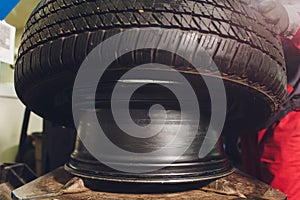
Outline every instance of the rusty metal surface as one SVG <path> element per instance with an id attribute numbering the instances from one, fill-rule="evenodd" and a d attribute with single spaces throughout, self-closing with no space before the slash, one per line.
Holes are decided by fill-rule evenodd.
<path id="1" fill-rule="evenodd" d="M 13 196 L 15 200 L 30 199 L 30 197 L 39 196 L 45 198 L 38 198 L 45 200 L 84 200 L 119 199 L 192 199 L 213 200 L 211 199 L 220 200 L 241 199 L 282 200 L 286 198 L 284 194 L 259 181 L 244 174 L 237 170 L 232 174 L 224 178 L 219 179 L 199 188 L 181 192 L 161 194 L 133 194 L 93 191 L 89 189 L 82 189 L 82 185 L 76 183 L 76 178 L 70 185 L 70 179 L 75 178 L 62 168 L 60 168 L 18 189 L 13 191 Z M 70 192 L 60 192 L 63 188 L 65 189 L 67 184 L 72 186 L 72 190 L 64 190 Z M 80 185 L 79 190 L 76 192 L 76 185 Z M 47 193 L 50 197 L 46 197 Z"/>

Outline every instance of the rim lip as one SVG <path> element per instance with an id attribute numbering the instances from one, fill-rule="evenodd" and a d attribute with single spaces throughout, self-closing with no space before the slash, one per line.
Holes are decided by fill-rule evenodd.
<path id="1" fill-rule="evenodd" d="M 208 173 L 211 175 L 201 175 L 201 171 L 198 172 L 200 173 L 193 173 L 196 175 L 191 175 L 187 176 L 183 175 L 172 175 L 170 172 L 170 175 L 152 175 L 154 176 L 149 175 L 146 177 L 141 174 L 140 177 L 136 176 L 131 176 L 129 173 L 128 175 L 124 174 L 122 177 L 118 175 L 114 176 L 111 174 L 104 175 L 94 174 L 90 174 L 89 176 L 89 172 L 84 173 L 72 168 L 69 164 L 70 163 L 68 163 L 64 165 L 64 169 L 70 173 L 76 176 L 90 180 L 103 181 L 118 183 L 125 183 L 152 184 L 173 184 L 192 183 L 211 180 L 222 178 L 227 176 L 231 174 L 236 170 L 229 164 L 229 166 L 220 170 L 215 170 L 211 172 L 213 173 Z"/>

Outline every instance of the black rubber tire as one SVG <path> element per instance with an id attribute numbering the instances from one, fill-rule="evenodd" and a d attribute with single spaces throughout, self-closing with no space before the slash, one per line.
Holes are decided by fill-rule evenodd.
<path id="1" fill-rule="evenodd" d="M 222 78 L 228 82 L 227 87 L 240 87 L 248 91 L 255 104 L 255 97 L 267 104 L 268 110 L 264 117 L 268 117 L 277 110 L 284 100 L 286 93 L 286 87 L 285 64 L 282 47 L 280 40 L 273 30 L 256 11 L 251 9 L 235 0 L 137 0 L 133 1 L 127 0 L 43 0 L 29 18 L 22 39 L 16 64 L 15 80 L 16 90 L 19 97 L 31 110 L 48 119 L 65 124 L 72 124 L 71 105 L 71 97 L 73 81 L 78 69 L 88 53 L 103 40 L 124 30 L 143 27 L 158 27 L 166 29 L 171 29 L 178 33 L 192 31 L 196 33 L 199 40 L 199 44 L 209 52 L 222 74 Z M 139 54 L 135 59 L 150 59 L 148 54 Z M 160 59 L 164 56 L 158 53 L 153 58 Z M 170 65 L 177 61 L 170 59 Z M 189 69 L 185 69 L 183 73 L 189 73 Z M 261 111 L 256 110 L 256 116 Z"/>

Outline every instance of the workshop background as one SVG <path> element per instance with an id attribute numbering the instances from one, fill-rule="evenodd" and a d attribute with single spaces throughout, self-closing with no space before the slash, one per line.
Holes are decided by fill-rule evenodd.
<path id="1" fill-rule="evenodd" d="M 1 63 L 0 72 L 0 140 L 0 162 L 15 162 L 16 158 L 22 125 L 23 119 L 23 115 L 25 107 L 17 97 L 15 92 L 14 85 L 14 72 L 13 67 L 5 63 Z M 5 21 L 16 28 L 15 53 L 16 55 L 19 46 L 22 33 L 24 29 L 24 26 L 30 14 L 39 1 L 40 0 L 21 0 L 11 13 L 5 18 Z M 31 134 L 35 132 L 42 132 L 42 128 L 43 124 L 42 118 L 32 113 L 30 119 L 28 129 L 28 134 Z"/>
<path id="2" fill-rule="evenodd" d="M 296 92 L 287 93 L 286 86 L 291 58 L 298 58 L 299 49 L 290 52 L 295 46 L 286 46 L 283 39 L 292 40 L 279 37 L 289 26 L 284 22 L 282 27 L 267 20 L 266 14 L 260 13 L 259 4 L 241 0 L 169 0 L 120 0 L 0 0 L 0 62 L 0 106 L 0 200 L 49 199 L 181 199 L 264 199 L 285 200 L 296 195 L 297 186 L 282 188 L 268 180 L 264 180 L 254 173 L 259 162 L 257 144 L 258 128 L 267 127 L 276 122 L 268 119 L 296 96 Z M 87 75 L 80 70 L 86 65 L 95 67 Z M 142 75 L 124 76 L 136 67 Z M 300 92 L 300 80 L 289 89 Z M 2 21 L 8 12 L 2 10 L 7 4 L 11 13 Z M 105 58 L 113 58 L 106 69 Z M 276 5 L 285 13 L 285 8 L 275 0 Z M 248 173 L 244 166 L 254 166 Z M 184 76 L 178 80 L 173 72 Z M 12 11 L 10 5 L 20 2 Z M 124 104 L 128 100 L 123 94 L 128 94 L 129 106 Z M 99 134 L 98 124 L 105 134 Z M 103 74 L 98 73 L 98 69 L 105 69 Z M 132 88 L 141 84 L 133 93 Z M 154 127 L 162 127 L 158 133 Z M 119 146 L 122 151 L 113 151 Z M 30 112 L 39 113 L 42 118 Z M 94 85 L 94 80 L 98 80 L 98 85 Z M 148 64 L 144 69 L 137 68 Z M 159 109 L 152 108 L 159 104 Z M 173 70 L 162 67 L 165 65 Z"/>

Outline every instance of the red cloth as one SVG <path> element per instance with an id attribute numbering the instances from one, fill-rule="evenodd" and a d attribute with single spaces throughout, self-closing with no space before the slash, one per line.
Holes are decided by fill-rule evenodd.
<path id="1" fill-rule="evenodd" d="M 289 85 L 287 85 L 287 89 L 288 93 L 292 93 L 294 90 L 294 88 Z"/>
<path id="2" fill-rule="evenodd" d="M 299 200 L 300 196 L 300 112 L 293 111 L 280 120 L 280 122 L 267 129 L 263 130 L 258 133 L 253 133 L 243 134 L 241 138 L 241 145 L 243 157 L 243 167 L 244 171 L 258 178 L 264 182 L 281 191 L 288 195 L 288 200 Z"/>
<path id="3" fill-rule="evenodd" d="M 293 111 L 283 118 L 279 123 L 274 125 L 270 128 L 266 130 L 259 132 L 258 136 L 260 163 L 260 179 L 265 182 L 269 184 L 273 187 L 280 190 L 288 195 L 288 200 L 299 200 L 300 196 L 300 112 Z"/>
<path id="4" fill-rule="evenodd" d="M 260 168 L 259 159 L 260 161 L 258 146 L 258 133 L 248 132 L 241 134 L 241 138 L 240 136 L 241 142 L 242 162 L 242 167 L 244 172 L 259 179 L 260 177 Z"/>
<path id="5" fill-rule="evenodd" d="M 293 36 L 291 40 L 295 46 L 299 49 L 300 49 L 300 26 L 297 31 L 294 36 Z"/>

